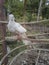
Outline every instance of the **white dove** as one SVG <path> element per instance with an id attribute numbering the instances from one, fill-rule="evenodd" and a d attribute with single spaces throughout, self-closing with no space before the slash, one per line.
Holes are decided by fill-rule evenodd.
<path id="1" fill-rule="evenodd" d="M 16 22 L 15 23 L 15 18 L 13 14 L 10 14 L 8 18 L 9 18 L 9 21 L 7 26 L 9 31 L 15 33 L 20 33 L 20 36 L 23 38 L 27 38 L 26 32 L 28 31 L 20 24 Z M 24 40 L 21 41 L 24 41 L 22 42 L 26 44 L 24 45 L 29 45 L 27 44 L 31 42 L 27 40 L 22 39 Z"/>
<path id="2" fill-rule="evenodd" d="M 27 31 L 24 27 L 19 24 L 20 23 L 15 22 L 15 19 L 13 14 L 10 14 L 8 18 L 9 18 L 9 21 L 7 26 L 9 31 L 11 32 L 15 32 L 15 34 L 17 30 L 19 33 L 25 33 Z"/>

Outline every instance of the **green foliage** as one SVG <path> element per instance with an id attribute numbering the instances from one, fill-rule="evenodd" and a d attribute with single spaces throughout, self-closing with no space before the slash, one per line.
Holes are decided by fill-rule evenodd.
<path id="1" fill-rule="evenodd" d="M 7 12 L 8 12 L 12 11 L 16 18 L 17 19 L 18 18 L 19 20 L 22 16 L 23 18 L 24 12 L 24 2 L 22 1 L 21 3 L 20 0 L 5 0 L 5 4 L 4 4 L 7 10 Z M 27 17 L 27 21 L 32 21 L 33 19 L 32 15 L 33 15 L 35 12 L 37 16 L 39 4 L 40 0 L 27 0 L 26 6 L 26 10 L 25 10 Z M 45 18 L 49 19 L 47 18 L 49 18 L 49 5 L 47 6 L 45 5 L 46 1 L 47 0 L 43 0 L 42 9 L 41 11 L 42 13 L 41 12 L 43 20 Z"/>

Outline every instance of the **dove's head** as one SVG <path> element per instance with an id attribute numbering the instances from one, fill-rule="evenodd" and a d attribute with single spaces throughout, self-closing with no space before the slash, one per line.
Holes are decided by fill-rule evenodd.
<path id="1" fill-rule="evenodd" d="M 11 13 L 9 15 L 9 21 L 14 21 L 15 19 L 14 15 Z"/>

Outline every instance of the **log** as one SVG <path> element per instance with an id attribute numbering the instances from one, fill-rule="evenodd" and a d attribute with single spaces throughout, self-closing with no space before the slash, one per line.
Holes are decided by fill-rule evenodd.
<path id="1" fill-rule="evenodd" d="M 28 40 L 29 40 L 33 42 L 49 42 L 49 39 L 33 39 L 27 38 L 23 38 L 21 39 Z M 9 37 L 5 37 L 5 41 L 9 42 L 18 40 L 16 36 L 13 36 Z"/>
<path id="2" fill-rule="evenodd" d="M 41 23 L 47 21 L 49 21 L 49 19 L 45 19 L 47 20 L 43 20 L 36 22 L 38 21 L 26 22 L 18 22 L 21 24 L 32 24 Z M 4 23 L 7 24 L 9 22 L 7 21 L 0 21 L 0 23 Z"/>

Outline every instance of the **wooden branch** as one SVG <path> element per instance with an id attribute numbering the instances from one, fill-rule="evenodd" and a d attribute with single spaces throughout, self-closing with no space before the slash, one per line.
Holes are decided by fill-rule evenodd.
<path id="1" fill-rule="evenodd" d="M 24 38 L 25 40 L 29 40 L 33 42 L 49 42 L 49 39 L 36 39 L 26 38 L 28 39 Z M 6 42 L 7 41 L 10 42 L 18 40 L 16 36 L 8 36 L 10 37 L 5 37 Z M 40 34 L 28 35 L 28 37 L 39 36 L 44 35 L 48 35 L 49 33 L 44 33 Z M 4 40 L 1 40 L 0 42 L 1 44 Z"/>
<path id="2" fill-rule="evenodd" d="M 40 51 L 41 53 L 40 49 L 39 51 L 36 62 L 35 61 L 35 65 L 38 65 L 38 61 L 40 56 Z"/>
<path id="3" fill-rule="evenodd" d="M 49 35 L 49 33 L 44 33 L 40 34 L 42 33 L 36 33 L 38 34 L 34 34 L 28 35 L 28 37 L 37 36 L 42 36 Z"/>
<path id="4" fill-rule="evenodd" d="M 33 39 L 27 38 L 23 38 L 21 39 L 28 40 L 29 40 L 33 42 L 49 42 L 49 39 Z M 15 36 L 10 36 L 12 37 L 5 37 L 5 40 L 10 42 L 11 41 L 15 41 L 19 39 Z"/>
<path id="5" fill-rule="evenodd" d="M 38 21 L 34 21 L 27 23 L 29 22 L 18 22 L 21 24 L 32 24 L 41 23 L 47 21 L 49 21 L 49 19 L 45 19 L 47 20 L 43 20 L 36 22 Z M 4 23 L 7 24 L 9 22 L 5 21 L 0 21 L 0 23 Z"/>

